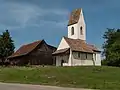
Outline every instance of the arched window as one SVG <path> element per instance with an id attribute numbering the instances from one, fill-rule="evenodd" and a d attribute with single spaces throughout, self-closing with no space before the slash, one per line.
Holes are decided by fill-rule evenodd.
<path id="1" fill-rule="evenodd" d="M 83 29 L 81 25 L 80 30 L 80 34 L 83 35 Z"/>
<path id="2" fill-rule="evenodd" d="M 71 35 L 74 35 L 74 27 L 72 27 L 71 30 Z"/>

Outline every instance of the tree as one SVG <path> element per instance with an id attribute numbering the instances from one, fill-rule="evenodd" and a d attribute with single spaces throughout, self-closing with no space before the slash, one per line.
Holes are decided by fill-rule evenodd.
<path id="1" fill-rule="evenodd" d="M 2 65 L 4 63 L 6 58 L 11 55 L 14 51 L 14 47 L 15 49 L 14 44 L 12 38 L 11 39 L 10 34 L 7 29 L 6 31 L 1 34 L 3 35 L 0 35 L 0 58 L 2 62 Z"/>
<path id="2" fill-rule="evenodd" d="M 104 54 L 106 58 L 104 62 L 105 63 L 110 66 L 120 66 L 120 29 L 115 30 L 117 29 L 108 29 L 107 33 L 106 31 L 103 37 L 105 40 L 105 44 L 104 42 L 103 49 L 104 49 L 103 56 Z"/>

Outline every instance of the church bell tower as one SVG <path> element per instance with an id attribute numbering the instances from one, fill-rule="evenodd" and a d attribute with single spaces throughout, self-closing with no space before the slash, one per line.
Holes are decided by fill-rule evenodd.
<path id="1" fill-rule="evenodd" d="M 80 8 L 81 9 L 77 9 L 73 10 L 70 16 L 70 18 L 68 24 L 68 38 L 77 39 L 86 40 L 86 26 L 84 18 L 82 9 Z"/>

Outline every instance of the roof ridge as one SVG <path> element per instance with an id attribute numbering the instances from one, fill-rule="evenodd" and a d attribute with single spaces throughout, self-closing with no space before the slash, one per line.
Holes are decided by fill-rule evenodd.
<path id="1" fill-rule="evenodd" d="M 24 46 L 35 43 L 36 42 L 40 42 L 44 40 L 38 40 L 27 44 L 21 45 Z"/>

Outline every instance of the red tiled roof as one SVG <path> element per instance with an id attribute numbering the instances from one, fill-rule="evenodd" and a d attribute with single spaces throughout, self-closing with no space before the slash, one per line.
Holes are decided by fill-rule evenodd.
<path id="1" fill-rule="evenodd" d="M 71 14 L 69 19 L 68 26 L 73 24 L 77 23 L 80 17 L 80 14 L 82 9 L 81 8 L 73 10 Z"/>
<path id="2" fill-rule="evenodd" d="M 99 51 L 97 48 L 91 45 L 87 44 L 84 40 L 78 39 L 72 39 L 65 37 L 64 38 L 69 45 L 71 49 L 71 50 L 75 51 L 79 51 L 91 53 L 94 53 L 94 49 L 96 51 Z"/>
<path id="3" fill-rule="evenodd" d="M 29 53 L 35 49 L 43 40 L 41 40 L 28 44 L 22 46 L 14 53 L 10 56 L 7 58 L 11 58 L 19 56 L 25 55 Z"/>

